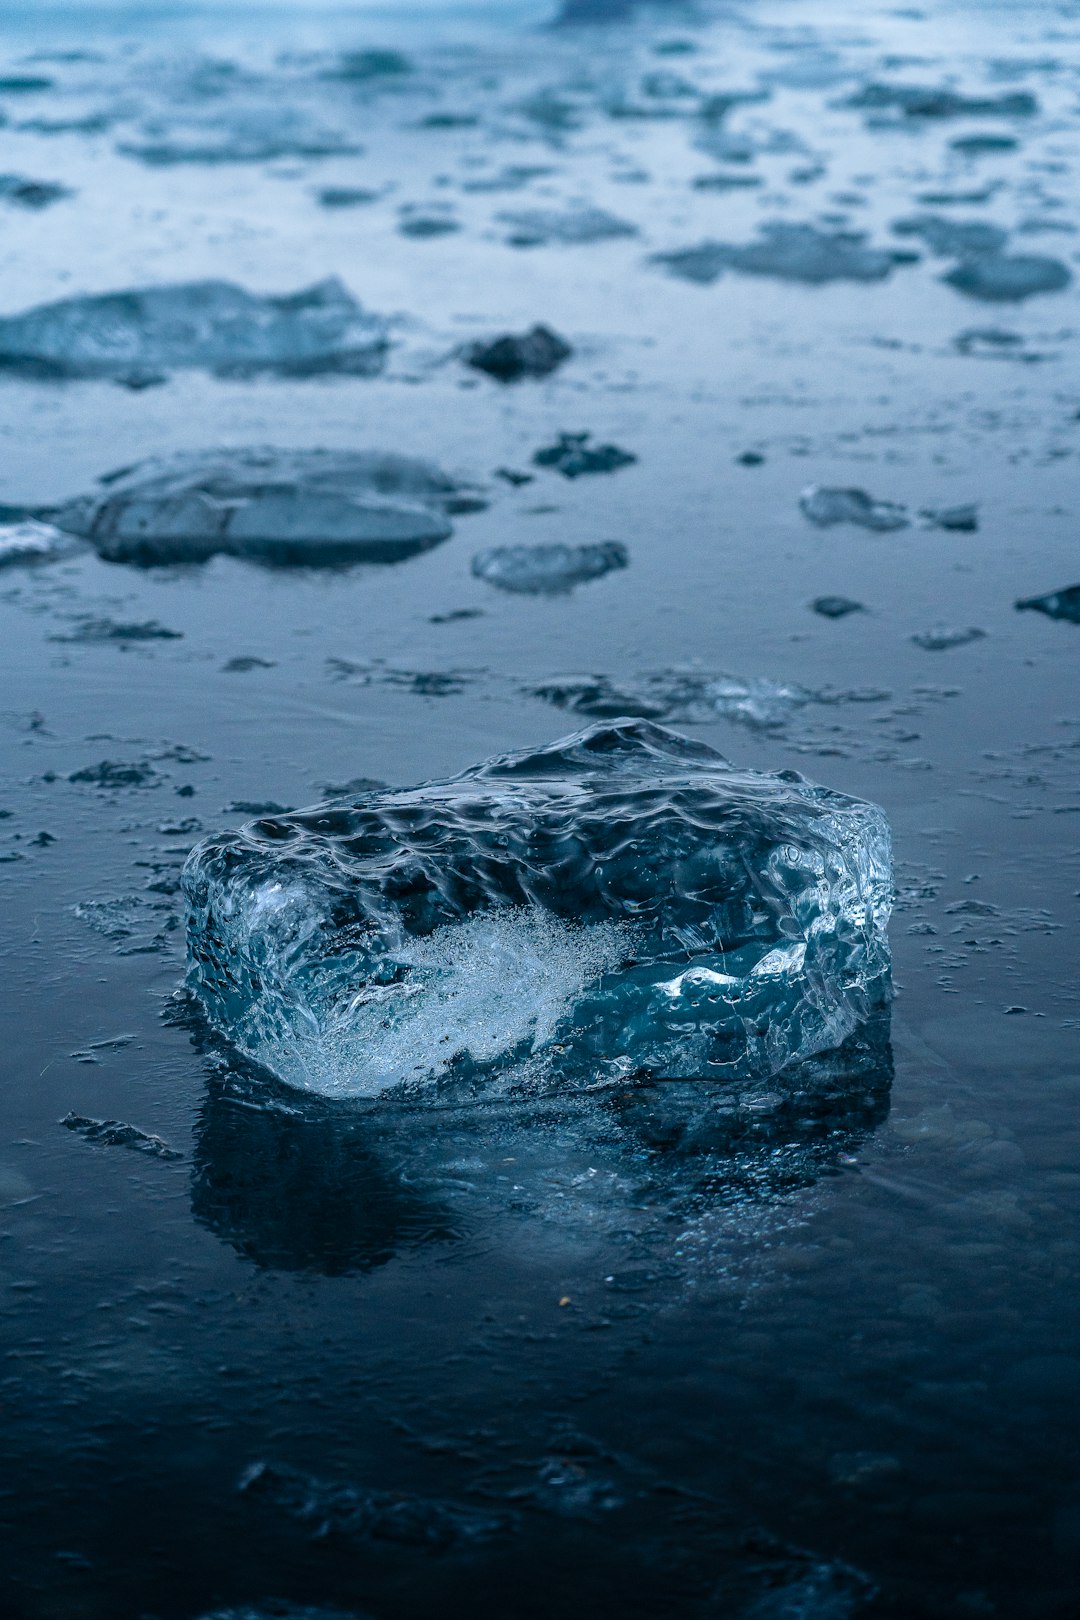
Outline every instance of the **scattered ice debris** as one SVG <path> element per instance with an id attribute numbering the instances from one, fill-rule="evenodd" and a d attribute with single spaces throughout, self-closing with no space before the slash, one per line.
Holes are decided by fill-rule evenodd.
<path id="1" fill-rule="evenodd" d="M 1017 150 L 1020 144 L 1017 138 L 1011 135 L 994 133 L 992 134 L 973 134 L 955 138 L 949 143 L 952 149 L 970 157 L 999 154 Z"/>
<path id="2" fill-rule="evenodd" d="M 572 355 L 573 350 L 567 342 L 545 325 L 537 324 L 523 334 L 506 334 L 490 341 L 472 343 L 464 353 L 467 363 L 502 382 L 516 381 L 526 376 L 541 377 L 548 375 Z"/>
<path id="3" fill-rule="evenodd" d="M 278 564 L 327 565 L 361 562 L 394 562 L 426 550 L 447 538 L 453 530 L 447 514 L 469 504 L 457 485 L 429 462 L 387 452 L 251 449 L 187 452 L 150 460 L 104 476 L 101 491 L 74 500 L 50 514 L 61 529 L 88 539 L 107 560 L 148 564 L 201 561 L 217 553 L 253 556 Z"/>
<path id="4" fill-rule="evenodd" d="M 15 174 L 0 174 L 0 199 L 29 210 L 38 211 L 74 194 L 71 189 L 57 182 L 39 181 Z"/>
<path id="5" fill-rule="evenodd" d="M 588 245 L 603 241 L 638 235 L 636 226 L 599 208 L 583 207 L 564 211 L 540 209 L 503 213 L 498 216 L 500 222 L 512 228 L 507 242 L 514 247 L 530 247 L 544 245 Z"/>
<path id="6" fill-rule="evenodd" d="M 257 822 L 197 845 L 184 866 L 190 982 L 213 1026 L 245 1055 L 293 1086 L 330 1096 L 372 1096 L 411 1082 L 426 1092 L 432 1081 L 479 1082 L 509 1064 L 523 1085 L 626 1079 L 637 1070 L 666 1077 L 760 1078 L 777 1075 L 791 1062 L 839 1047 L 891 993 L 887 929 L 892 885 L 888 824 L 878 808 L 810 784 L 792 771 L 775 776 L 735 769 L 709 747 L 644 722 L 624 720 L 595 726 L 537 751 L 499 756 L 452 779 Z"/>
<path id="7" fill-rule="evenodd" d="M 75 620 L 74 627 L 68 635 L 53 635 L 49 639 L 55 642 L 100 644 L 111 643 L 123 646 L 131 644 L 182 639 L 182 632 L 174 631 L 162 625 L 156 620 L 133 622 L 119 622 L 107 617 L 83 616 Z"/>
<path id="8" fill-rule="evenodd" d="M 988 302 L 1018 302 L 1035 295 L 1060 291 L 1071 283 L 1072 272 L 1059 260 L 1047 256 L 991 254 L 964 260 L 942 278 L 953 287 L 969 296 Z"/>
<path id="9" fill-rule="evenodd" d="M 532 457 L 534 465 L 555 469 L 568 479 L 573 479 L 581 475 L 608 473 L 636 463 L 637 456 L 612 444 L 589 444 L 591 436 L 588 432 L 576 433 L 561 432 L 554 445 L 540 449 Z"/>
<path id="10" fill-rule="evenodd" d="M 815 285 L 841 280 L 872 283 L 886 279 L 899 262 L 906 262 L 897 252 L 867 247 L 864 232 L 822 231 L 811 225 L 772 221 L 761 225 L 759 240 L 740 246 L 710 240 L 686 249 L 652 255 L 651 260 L 679 278 L 704 285 L 710 284 L 729 269 L 744 273 Z"/>
<path id="11" fill-rule="evenodd" d="M 1008 233 L 1005 229 L 984 221 L 955 221 L 935 214 L 924 214 L 896 220 L 891 227 L 895 234 L 916 237 L 924 242 L 937 256 L 965 258 L 999 254 L 1008 241 Z"/>
<path id="12" fill-rule="evenodd" d="M 852 599 L 842 596 L 824 596 L 814 599 L 810 605 L 813 611 L 822 616 L 832 619 L 838 619 L 856 612 L 865 611 L 863 604 Z"/>
<path id="13" fill-rule="evenodd" d="M 949 507 L 921 509 L 919 515 L 924 526 L 954 532 L 976 532 L 978 528 L 978 506 L 974 503 L 966 503 Z"/>
<path id="14" fill-rule="evenodd" d="M 123 377 L 166 368 L 198 368 L 229 376 L 271 371 L 296 376 L 333 372 L 370 376 L 381 367 L 388 344 L 384 322 L 364 311 L 340 281 L 333 277 L 291 295 L 263 296 L 221 280 L 146 287 L 106 294 L 79 295 L 35 307 L 22 314 L 0 317 L 0 369 L 46 378 Z"/>
<path id="15" fill-rule="evenodd" d="M 518 593 L 539 594 L 563 593 L 584 582 L 599 578 L 611 571 L 628 567 L 627 549 L 617 541 L 574 546 L 561 543 L 496 547 L 479 552 L 472 560 L 472 574 L 502 589 Z"/>
<path id="16" fill-rule="evenodd" d="M 944 625 L 938 625 L 924 632 L 911 636 L 914 644 L 927 651 L 943 651 L 985 638 L 986 632 L 978 627 L 956 627 Z"/>
<path id="17" fill-rule="evenodd" d="M 906 118 L 936 120 L 964 117 L 1032 117 L 1038 112 L 1038 103 L 1034 95 L 1025 91 L 1009 92 L 994 96 L 970 96 L 946 87 L 924 87 L 893 83 L 872 82 L 864 86 L 845 103 L 848 107 L 871 112 L 893 111 Z"/>
<path id="18" fill-rule="evenodd" d="M 15 563 L 47 561 L 54 559 L 70 548 L 71 537 L 52 525 L 31 518 L 9 523 L 0 523 L 0 568 Z"/>
<path id="19" fill-rule="evenodd" d="M 166 1160 L 178 1160 L 183 1158 L 183 1153 L 169 1147 L 160 1137 L 146 1133 L 131 1125 L 119 1121 L 94 1119 L 69 1112 L 60 1123 L 83 1136 L 88 1141 L 107 1146 L 120 1146 Z"/>
<path id="20" fill-rule="evenodd" d="M 1080 583 L 1041 596 L 1018 600 L 1015 605 L 1018 610 L 1033 610 L 1052 618 L 1080 625 Z"/>
<path id="21" fill-rule="evenodd" d="M 325 1482 L 286 1465 L 258 1461 L 245 1471 L 237 1490 L 254 1500 L 269 1505 L 319 1539 L 329 1535 L 354 1543 L 388 1542 L 440 1553 L 483 1544 L 505 1533 L 512 1524 L 507 1515 L 452 1503 L 421 1498 L 403 1493 Z"/>
<path id="22" fill-rule="evenodd" d="M 904 505 L 872 499 L 863 489 L 812 485 L 804 490 L 799 499 L 800 508 L 806 518 L 819 527 L 828 527 L 840 524 L 853 524 L 876 532 L 889 532 L 907 527 L 911 523 Z"/>

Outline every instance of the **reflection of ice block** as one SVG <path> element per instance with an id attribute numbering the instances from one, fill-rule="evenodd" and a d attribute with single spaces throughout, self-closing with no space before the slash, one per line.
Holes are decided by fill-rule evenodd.
<path id="1" fill-rule="evenodd" d="M 475 1079 L 509 1069 L 522 1084 L 615 1081 L 635 1073 L 681 1078 L 754 1079 L 776 1074 L 794 1061 L 838 1047 L 889 993 L 890 839 L 882 811 L 784 772 L 776 776 L 735 769 L 709 747 L 645 722 L 623 720 L 592 727 L 539 751 L 501 756 L 450 780 L 262 820 L 196 847 L 184 868 L 191 981 L 211 1021 L 240 1051 L 295 1086 L 329 1095 L 372 1095 L 401 1083 Z"/>

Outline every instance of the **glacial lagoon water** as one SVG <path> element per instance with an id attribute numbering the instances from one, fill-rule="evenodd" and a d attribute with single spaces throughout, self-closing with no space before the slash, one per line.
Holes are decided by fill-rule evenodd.
<path id="1" fill-rule="evenodd" d="M 1080 1237 L 1078 542 L 1080 11 L 1074 4 L 876 6 L 779 0 L 724 7 L 701 0 L 549 28 L 555 5 L 1 7 L 0 341 L 48 321 L 50 363 L 5 363 L 0 378 L 0 642 L 3 664 L 0 884 L 5 922 L 0 1157 L 0 1613 L 35 1620 L 623 1615 L 739 1620 L 1043 1620 L 1074 1615 L 1080 1572 Z M 403 939 L 375 989 L 349 966 L 371 1074 L 401 1070 L 401 1043 L 374 1014 L 400 1003 L 410 1055 L 443 1046 L 411 1088 L 299 1087 L 272 1043 L 254 1050 L 190 977 L 181 873 L 194 847 L 274 854 L 329 811 L 399 816 L 413 783 L 449 784 L 492 756 L 535 755 L 571 734 L 660 726 L 767 782 L 794 771 L 843 801 L 880 806 L 892 838 L 891 987 L 791 1061 L 702 1082 L 626 1047 L 590 1053 L 567 1010 L 641 964 L 642 912 L 663 872 L 633 816 L 616 912 L 579 920 L 584 869 L 572 835 L 544 868 L 556 905 L 476 907 L 469 872 L 436 867 L 463 910 Z M 536 372 L 478 368 L 471 357 L 541 325 L 555 336 Z M 690 1001 L 715 989 L 692 929 L 670 982 Z M 358 827 L 345 817 L 317 849 L 352 884 Z M 708 916 L 713 875 L 680 867 L 675 892 Z M 150 325 L 135 290 L 188 288 Z M 337 363 L 334 344 L 364 334 L 365 364 Z"/>

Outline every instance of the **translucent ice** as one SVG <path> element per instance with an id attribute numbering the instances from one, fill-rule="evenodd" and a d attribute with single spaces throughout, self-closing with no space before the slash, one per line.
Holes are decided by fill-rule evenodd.
<path id="1" fill-rule="evenodd" d="M 148 564 L 200 560 L 220 552 L 251 555 L 284 564 L 339 564 L 345 562 L 392 562 L 430 548 L 453 532 L 447 512 L 460 506 L 457 486 L 430 463 L 396 454 L 366 451 L 286 451 L 258 448 L 227 451 L 185 452 L 151 460 L 103 477 L 99 491 L 73 501 L 50 515 L 60 528 L 90 540 L 106 559 Z"/>
<path id="2" fill-rule="evenodd" d="M 561 543 L 499 547 L 484 550 L 473 558 L 472 573 L 505 590 L 530 594 L 553 594 L 567 591 L 575 586 L 627 566 L 628 560 L 626 548 L 617 542 L 569 546 Z"/>
<path id="3" fill-rule="evenodd" d="M 504 1079 L 521 1085 L 622 1080 L 633 1073 L 740 1080 L 774 1075 L 796 1060 L 839 1046 L 889 993 L 890 842 L 886 820 L 878 808 L 813 785 L 792 772 L 774 776 L 736 769 L 710 748 L 645 722 L 623 720 L 592 727 L 539 751 L 498 757 L 453 779 L 255 822 L 196 847 L 185 866 L 190 982 L 213 1026 L 247 1057 L 293 1086 L 330 1096 L 371 1096 L 402 1085 Z"/>
<path id="4" fill-rule="evenodd" d="M 821 528 L 841 524 L 853 524 L 875 531 L 885 532 L 907 527 L 910 521 L 905 507 L 899 504 L 874 499 L 861 489 L 812 485 L 804 490 L 799 499 L 800 509 L 809 520 Z"/>
<path id="5" fill-rule="evenodd" d="M 296 376 L 332 372 L 370 374 L 381 366 L 387 344 L 384 322 L 365 312 L 339 280 L 332 278 L 290 295 L 262 296 L 217 280 L 139 288 L 113 293 L 73 296 L 0 319 L 0 368 L 45 377 L 120 377 L 165 368 L 200 368 L 227 375 L 274 371 Z"/>
<path id="6" fill-rule="evenodd" d="M 7 523 L 0 523 L 0 568 L 11 563 L 49 560 L 61 554 L 70 544 L 70 538 L 53 525 L 30 519 Z"/>

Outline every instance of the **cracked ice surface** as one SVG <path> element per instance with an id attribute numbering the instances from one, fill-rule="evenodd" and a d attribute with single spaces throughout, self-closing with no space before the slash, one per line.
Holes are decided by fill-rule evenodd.
<path id="1" fill-rule="evenodd" d="M 197 846 L 185 865 L 190 982 L 211 1022 L 240 1052 L 291 1085 L 330 1096 L 372 1096 L 396 1087 L 491 1081 L 500 1073 L 525 1087 L 625 1081 L 628 1075 L 745 1080 L 774 1075 L 794 1061 L 838 1047 L 889 994 L 890 838 L 879 808 L 809 783 L 792 771 L 774 775 L 736 769 L 709 747 L 646 722 L 622 720 L 593 726 L 538 751 L 500 756 L 449 780 L 260 820 Z"/>

